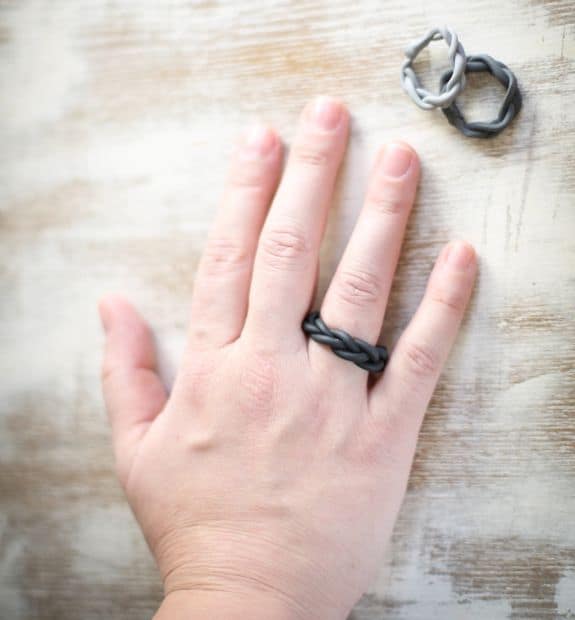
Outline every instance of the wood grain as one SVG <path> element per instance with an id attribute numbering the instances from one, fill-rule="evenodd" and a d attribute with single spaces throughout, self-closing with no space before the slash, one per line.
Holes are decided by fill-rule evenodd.
<path id="1" fill-rule="evenodd" d="M 370 161 L 379 143 L 397 136 L 413 142 L 423 159 L 423 179 L 384 330 L 384 340 L 393 342 L 415 308 L 434 257 L 445 240 L 459 235 L 475 243 L 481 257 L 481 277 L 463 333 L 426 418 L 408 494 L 394 537 L 392 551 L 378 581 L 353 612 L 355 620 L 575 618 L 575 286 L 575 113 L 575 13 L 572 0 L 479 0 L 472 5 L 454 0 L 375 1 L 273 0 L 246 3 L 187 0 L 58 0 L 0 0 L 0 204 L 2 297 L 0 331 L 2 394 L 0 401 L 0 618 L 14 620 L 149 618 L 161 594 L 156 571 L 114 479 L 105 414 L 99 395 L 98 368 L 102 342 L 95 310 L 96 299 L 106 290 L 120 290 L 131 296 L 156 328 L 166 379 L 173 377 L 183 338 L 194 273 L 225 171 L 225 160 L 239 131 L 256 117 L 275 123 L 289 144 L 299 108 L 316 93 L 342 96 L 353 112 L 352 137 L 322 255 L 322 292 L 330 278 L 357 215 Z M 490 142 L 465 140 L 436 113 L 422 113 L 401 92 L 398 74 L 404 44 L 444 21 L 456 28 L 468 52 L 487 52 L 514 68 L 524 93 L 525 107 L 511 129 Z M 463 101 L 466 112 L 477 118 L 492 113 L 501 94 L 488 79 L 473 79 Z M 438 76 L 445 50 L 438 44 L 417 65 L 430 84 Z"/>

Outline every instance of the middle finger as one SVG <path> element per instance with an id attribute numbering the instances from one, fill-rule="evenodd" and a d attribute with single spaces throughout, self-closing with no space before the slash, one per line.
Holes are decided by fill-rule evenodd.
<path id="1" fill-rule="evenodd" d="M 321 240 L 324 232 L 328 207 L 331 200 L 338 169 L 341 163 L 347 142 L 349 120 L 347 112 L 342 103 L 326 97 L 320 97 L 304 109 L 297 134 L 284 175 L 261 233 L 255 261 L 244 333 L 255 335 L 259 339 L 283 348 L 294 349 L 304 342 L 301 323 L 310 304 L 313 293 Z"/>

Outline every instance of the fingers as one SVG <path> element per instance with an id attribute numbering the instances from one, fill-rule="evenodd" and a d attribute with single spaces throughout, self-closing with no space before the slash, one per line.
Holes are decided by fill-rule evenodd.
<path id="1" fill-rule="evenodd" d="M 234 340 L 239 336 L 245 320 L 253 263 L 260 231 L 280 175 L 282 150 L 280 140 L 272 129 L 264 127 L 255 127 L 245 137 L 234 158 L 224 196 L 200 263 L 195 281 L 191 313 L 190 342 L 195 349 L 221 346 Z"/>
<path id="2" fill-rule="evenodd" d="M 120 479 L 124 481 L 137 445 L 145 433 L 148 427 L 165 405 L 167 398 L 166 392 L 156 370 L 156 358 L 153 341 L 148 327 L 132 306 L 122 298 L 109 296 L 100 302 L 99 310 L 106 337 L 105 352 L 102 370 L 102 379 L 104 395 L 113 433 L 114 446 Z"/>
<path id="3" fill-rule="evenodd" d="M 374 418 L 384 411 L 393 411 L 398 425 L 413 431 L 412 435 L 414 440 L 450 350 L 454 342 L 475 281 L 477 266 L 475 252 L 469 244 L 462 242 L 452 242 L 443 249 L 432 272 L 424 297 L 416 313 L 395 347 L 387 367 L 371 393 L 371 408 Z"/>
<path id="4" fill-rule="evenodd" d="M 383 148 L 376 160 L 371 176 L 364 206 L 349 242 L 324 299 L 321 311 L 322 317 L 328 326 L 342 329 L 354 336 L 372 343 L 376 342 L 382 326 L 384 312 L 397 263 L 407 221 L 415 197 L 419 173 L 419 160 L 412 148 L 404 143 L 392 143 Z M 331 351 L 311 340 L 310 345 L 310 358 L 327 367 L 329 371 L 345 373 L 346 377 L 367 380 L 366 372 L 358 368 L 350 369 L 348 362 L 333 355 Z"/>
<path id="5" fill-rule="evenodd" d="M 261 341 L 273 342 L 292 348 L 297 340 L 298 345 L 304 342 L 300 326 L 302 319 L 311 302 L 320 247 L 337 172 L 343 157 L 348 135 L 348 114 L 341 103 L 322 96 L 304 109 L 284 175 L 263 228 L 256 256 L 249 301 L 249 308 L 244 334 L 254 335 Z"/>

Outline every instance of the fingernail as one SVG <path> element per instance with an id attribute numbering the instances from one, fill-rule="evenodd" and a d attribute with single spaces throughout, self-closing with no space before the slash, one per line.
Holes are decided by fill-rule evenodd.
<path id="1" fill-rule="evenodd" d="M 311 119 L 319 128 L 326 130 L 333 130 L 338 126 L 342 117 L 343 108 L 342 104 L 335 100 L 325 96 L 321 96 L 315 100 L 311 112 Z"/>
<path id="2" fill-rule="evenodd" d="M 249 130 L 245 137 L 243 147 L 246 154 L 251 157 L 262 158 L 269 154 L 275 145 L 276 141 L 276 134 L 269 128 L 262 125 L 256 125 Z"/>
<path id="3" fill-rule="evenodd" d="M 400 143 L 393 143 L 386 146 L 383 155 L 382 167 L 381 170 L 384 175 L 392 177 L 401 177 L 407 172 L 411 164 L 413 157 L 413 151 L 408 147 Z"/>
<path id="4" fill-rule="evenodd" d="M 457 241 L 447 245 L 445 260 L 449 266 L 457 270 L 466 270 L 471 265 L 475 258 L 475 250 L 470 244 L 461 241 Z"/>

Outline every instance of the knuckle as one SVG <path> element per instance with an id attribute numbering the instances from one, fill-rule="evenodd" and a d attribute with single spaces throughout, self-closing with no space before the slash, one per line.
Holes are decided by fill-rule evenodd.
<path id="1" fill-rule="evenodd" d="M 405 197 L 396 192 L 383 191 L 381 192 L 371 192 L 368 198 L 368 202 L 371 208 L 378 213 L 386 215 L 396 215 L 405 212 L 408 208 L 409 204 Z"/>
<path id="2" fill-rule="evenodd" d="M 265 419 L 272 413 L 275 400 L 278 380 L 276 367 L 267 356 L 261 356 L 256 353 L 246 354 L 246 362 L 240 372 L 239 383 L 241 387 L 238 399 L 240 409 L 245 416 L 251 418 Z"/>
<path id="3" fill-rule="evenodd" d="M 209 344 L 211 341 L 212 333 L 208 326 L 204 323 L 198 321 L 190 325 L 188 329 L 188 338 L 195 346 L 199 346 L 203 344 Z"/>
<path id="4" fill-rule="evenodd" d="M 262 240 L 262 246 L 264 257 L 267 263 L 275 267 L 288 267 L 300 263 L 310 252 L 309 244 L 306 236 L 296 229 L 292 227 L 278 227 L 267 231 Z"/>
<path id="5" fill-rule="evenodd" d="M 217 363 L 218 359 L 216 351 L 203 351 L 198 356 L 196 347 L 192 347 L 195 355 L 193 357 L 186 355 L 184 361 L 178 380 L 174 387 L 174 391 L 179 397 L 183 397 L 191 406 L 200 408 L 205 406 L 209 396 L 213 391 L 212 385 L 217 379 Z"/>
<path id="6" fill-rule="evenodd" d="M 250 257 L 245 247 L 244 247 L 234 239 L 219 237 L 210 240 L 206 246 L 202 259 L 203 267 L 204 272 L 209 276 L 218 275 L 224 273 L 235 272 L 246 268 L 250 262 Z"/>
<path id="7" fill-rule="evenodd" d="M 337 279 L 337 285 L 336 289 L 340 299 L 351 305 L 359 306 L 372 305 L 378 302 L 381 298 L 382 293 L 380 280 L 374 273 L 361 269 L 348 269 L 342 271 Z"/>
<path id="8" fill-rule="evenodd" d="M 417 376 L 424 377 L 429 377 L 434 376 L 439 372 L 441 363 L 438 355 L 434 352 L 432 348 L 420 343 L 410 342 L 406 345 L 405 352 L 405 356 L 410 371 Z"/>
<path id="9" fill-rule="evenodd" d="M 432 287 L 429 292 L 430 298 L 433 302 L 439 305 L 442 309 L 454 314 L 459 315 L 463 313 L 466 305 L 466 298 L 464 294 L 455 290 L 448 290 L 444 288 L 436 287 Z"/>
<path id="10" fill-rule="evenodd" d="M 292 156 L 295 161 L 301 164 L 312 167 L 320 167 L 324 166 L 328 163 L 330 151 L 320 144 L 316 144 L 309 142 L 301 142 L 294 145 L 292 149 Z"/>
<path id="11" fill-rule="evenodd" d="M 260 191 L 265 184 L 266 178 L 266 170 L 261 166 L 251 162 L 248 164 L 244 163 L 240 164 L 235 164 L 232 168 L 229 179 L 229 185 L 233 188 L 245 189 L 257 192 Z"/>

